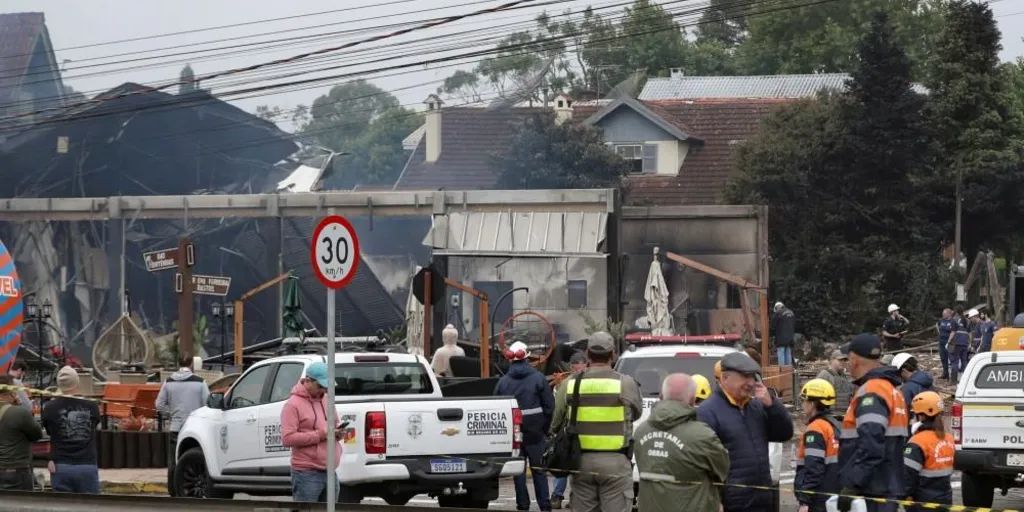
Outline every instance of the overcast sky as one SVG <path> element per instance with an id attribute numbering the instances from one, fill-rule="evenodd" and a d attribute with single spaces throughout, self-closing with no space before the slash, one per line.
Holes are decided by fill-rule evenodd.
<path id="1" fill-rule="evenodd" d="M 363 0 L 336 2 L 301 0 L 180 0 L 173 2 L 125 0 L 56 1 L 4 0 L 0 7 L 5 12 L 43 11 L 59 63 L 64 63 L 64 81 L 76 89 L 90 94 L 130 81 L 150 84 L 176 79 L 184 62 L 190 62 L 197 75 L 249 65 L 355 40 L 396 29 L 397 24 L 462 13 L 499 4 L 499 0 Z M 412 46 L 365 51 L 357 57 L 362 60 L 396 56 L 396 51 L 404 60 L 351 67 L 352 56 L 334 54 L 322 60 L 316 69 L 344 64 L 351 66 L 290 78 L 279 78 L 277 82 L 358 71 L 404 62 L 416 62 L 448 54 L 426 47 L 434 51 L 417 53 L 413 48 L 440 44 L 437 40 L 417 43 L 412 40 L 456 33 L 468 44 L 481 44 L 488 38 L 520 27 L 527 28 L 542 6 L 512 12 L 492 14 L 375 44 L 384 47 L 400 41 Z M 404 105 L 418 105 L 454 67 L 418 66 L 412 69 L 389 71 L 370 79 L 386 90 L 392 90 Z M 1003 35 L 1003 60 L 1012 60 L 1024 54 L 1024 0 L 998 0 L 992 4 Z M 258 104 L 271 104 L 288 110 L 298 104 L 308 104 L 337 81 L 304 86 L 303 90 L 254 92 L 233 101 L 252 111 Z M 205 83 L 215 94 L 253 85 L 265 85 L 268 71 Z M 586 6 L 617 6 L 611 12 L 618 12 L 622 0 L 565 1 L 546 8 L 551 12 L 577 11 Z M 264 43 L 277 48 L 261 48 L 251 43 L 316 35 L 325 34 L 318 38 Z M 192 30 L 192 33 L 155 38 L 151 36 Z M 113 44 L 95 44 L 135 38 L 147 39 Z M 214 30 L 202 30 L 232 24 L 246 25 Z M 295 18 L 269 22 L 264 20 L 284 17 Z M 285 68 L 285 72 L 301 70 Z"/>

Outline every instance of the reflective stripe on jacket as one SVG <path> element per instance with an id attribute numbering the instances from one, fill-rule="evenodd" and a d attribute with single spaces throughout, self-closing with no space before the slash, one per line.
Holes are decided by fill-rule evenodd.
<path id="1" fill-rule="evenodd" d="M 627 447 L 626 429 L 627 425 L 625 407 L 621 399 L 622 383 L 620 378 L 587 377 L 586 372 L 579 382 L 579 410 L 577 414 L 577 429 L 580 446 L 583 451 L 621 451 Z M 576 388 L 576 380 L 571 380 L 568 386 L 567 395 L 571 396 Z"/>
<path id="2" fill-rule="evenodd" d="M 953 434 L 946 433 L 942 438 L 926 423 L 918 431 L 909 441 L 904 451 L 903 461 L 905 470 L 905 495 L 916 501 L 945 504 L 952 504 L 952 495 L 951 478 L 955 451 Z"/>
<path id="3" fill-rule="evenodd" d="M 804 434 L 799 441 L 796 454 L 796 472 L 794 486 L 799 504 L 808 505 L 812 512 L 825 511 L 828 497 L 825 493 L 839 493 L 839 468 L 838 464 L 839 444 L 838 435 L 840 428 L 839 424 L 825 413 L 816 416 L 810 421 Z M 803 493 L 799 491 L 813 491 L 813 493 Z"/>
<path id="4" fill-rule="evenodd" d="M 870 496 L 901 497 L 904 489 L 902 467 L 903 451 L 908 431 L 907 408 L 902 394 L 897 386 L 900 382 L 898 370 L 888 366 L 883 366 L 871 370 L 857 382 L 860 386 L 844 418 L 840 438 L 840 481 L 843 488 L 853 488 Z"/>

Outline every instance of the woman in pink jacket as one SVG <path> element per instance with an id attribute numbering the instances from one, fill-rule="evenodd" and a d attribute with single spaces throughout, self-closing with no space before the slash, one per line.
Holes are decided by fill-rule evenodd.
<path id="1" fill-rule="evenodd" d="M 281 418 L 283 446 L 291 448 L 291 474 L 293 497 L 295 501 L 306 502 L 326 502 L 328 475 L 326 467 L 327 447 L 327 425 L 325 397 L 328 381 L 326 364 L 322 362 L 315 362 L 306 370 L 306 374 L 293 388 L 290 396 L 282 409 Z M 341 446 L 338 442 L 336 451 L 335 470 L 340 460 Z M 330 471 L 337 495 L 340 489 L 336 476 Z M 341 440 L 342 432 L 337 430 L 335 440 Z"/>

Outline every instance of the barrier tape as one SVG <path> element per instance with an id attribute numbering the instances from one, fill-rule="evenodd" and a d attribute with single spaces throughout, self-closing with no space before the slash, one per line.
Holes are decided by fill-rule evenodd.
<path id="1" fill-rule="evenodd" d="M 0 391 L 24 391 L 30 395 L 43 396 L 53 398 L 72 398 L 95 403 L 102 405 L 113 405 L 146 411 L 151 411 L 156 413 L 165 417 L 169 417 L 169 414 L 156 408 L 146 407 L 121 401 L 104 400 L 100 398 L 77 395 L 66 394 L 59 391 L 52 391 L 34 388 L 28 386 L 0 385 Z"/>
<path id="2" fill-rule="evenodd" d="M 910 500 L 863 496 L 804 490 L 799 490 L 791 486 L 766 486 L 720 482 L 710 482 L 717 487 L 728 487 L 770 491 L 785 491 L 791 494 L 801 493 L 799 494 L 822 496 L 838 496 L 859 499 L 879 504 L 894 503 L 905 507 L 913 506 L 931 510 L 940 510 L 954 512 L 1024 512 L 1024 510 L 1016 509 L 998 509 L 960 505 L 950 505 L 928 502 L 919 502 Z M 641 475 L 640 480 L 661 483 L 669 483 L 681 485 L 702 485 L 708 482 L 700 481 L 684 481 L 676 479 L 670 475 L 659 475 L 659 478 L 645 478 Z M 607 473 L 577 470 L 558 471 L 560 472 L 577 475 L 586 474 L 604 477 L 611 476 Z M 472 461 L 484 464 L 490 464 L 489 461 L 470 458 L 459 455 L 437 455 L 443 457 Z M 549 468 L 538 466 L 527 465 L 528 469 L 549 472 Z M 627 475 L 618 475 L 632 478 L 632 471 Z"/>

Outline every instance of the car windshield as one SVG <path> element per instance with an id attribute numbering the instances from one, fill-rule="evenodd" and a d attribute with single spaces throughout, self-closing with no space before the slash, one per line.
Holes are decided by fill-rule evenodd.
<path id="1" fill-rule="evenodd" d="M 421 394 L 429 394 L 433 392 L 430 378 L 424 365 L 419 363 L 369 362 L 359 362 L 353 363 L 336 365 L 336 396 L 372 395 Z"/>
<path id="2" fill-rule="evenodd" d="M 660 393 L 662 380 L 668 375 L 674 373 L 700 374 L 712 381 L 714 373 L 714 366 L 719 357 L 694 356 L 696 357 L 671 356 L 661 357 L 636 357 L 621 359 L 617 368 L 619 372 L 633 377 L 637 382 L 644 397 L 657 397 Z"/>

